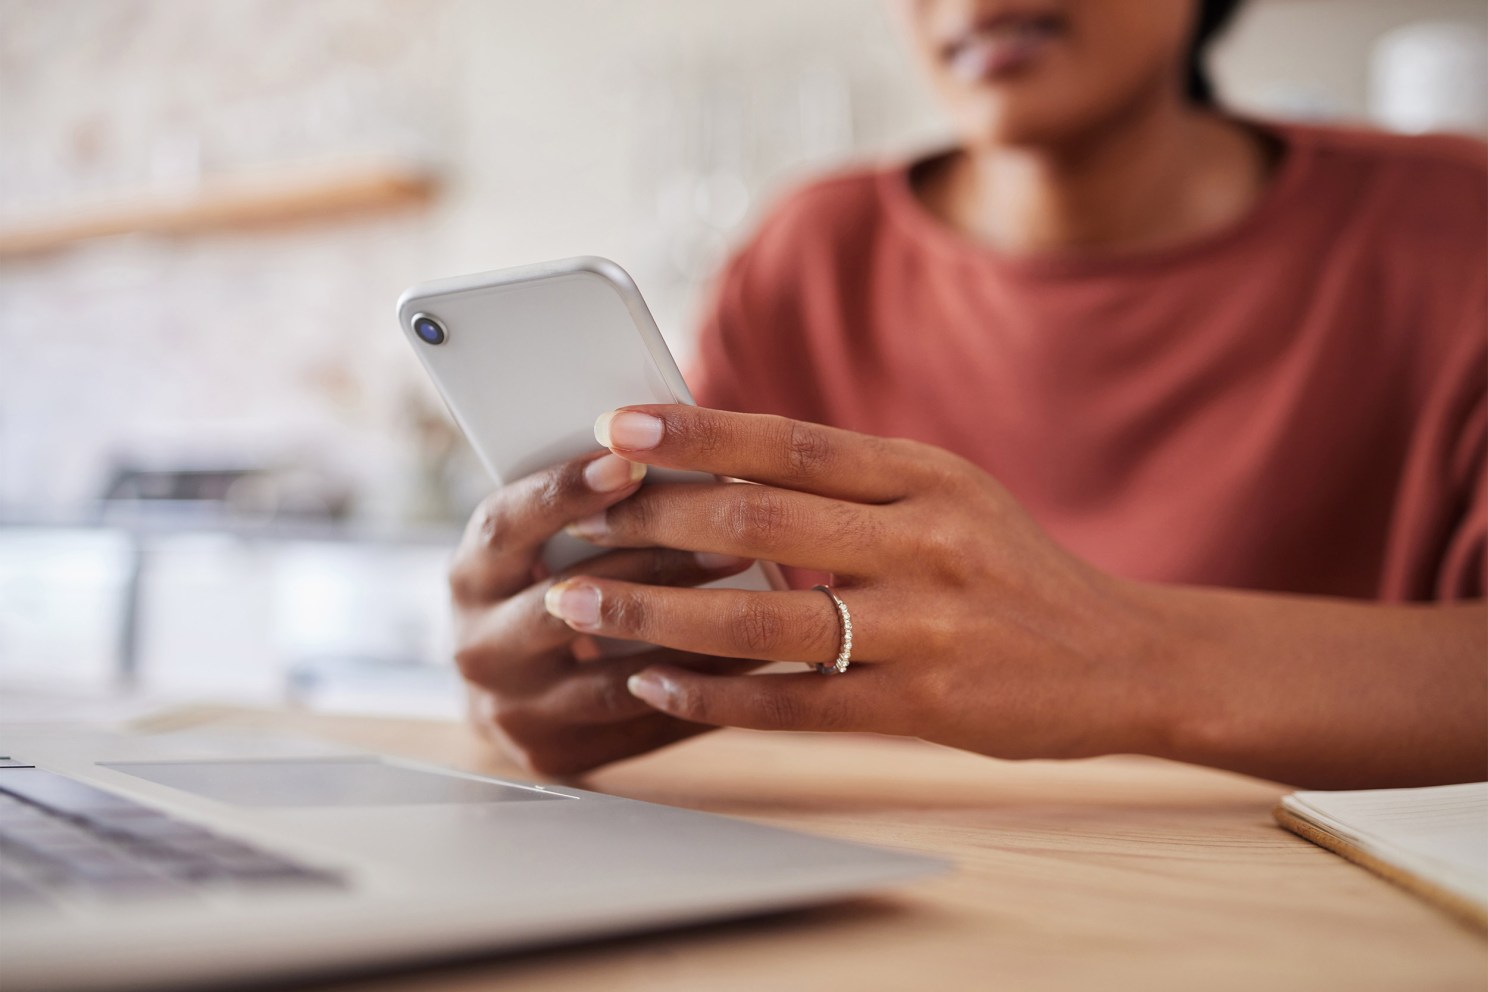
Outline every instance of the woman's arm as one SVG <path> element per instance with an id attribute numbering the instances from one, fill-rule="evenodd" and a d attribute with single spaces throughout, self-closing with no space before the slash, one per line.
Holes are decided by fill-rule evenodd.
<path id="1" fill-rule="evenodd" d="M 1488 609 L 1481 603 L 1393 606 L 1342 600 L 1181 587 L 1147 586 L 1132 591 L 1149 604 L 1153 636 L 1152 649 L 1171 686 L 1163 708 L 1164 739 L 1152 753 L 1316 788 L 1354 788 L 1420 785 L 1488 779 Z"/>
<path id="2" fill-rule="evenodd" d="M 575 525 L 574 531 L 606 548 L 660 546 L 770 560 L 833 574 L 854 623 L 853 667 L 843 675 L 716 675 L 659 665 L 629 678 L 631 693 L 656 709 L 689 722 L 770 729 L 857 730 L 909 735 L 1008 759 L 1146 753 L 1329 787 L 1423 784 L 1482 778 L 1488 773 L 1488 614 L 1483 605 L 1403 607 L 1141 584 L 1110 577 L 1058 547 L 995 481 L 965 460 L 924 444 L 870 437 L 790 420 L 674 406 L 635 407 L 600 419 L 599 440 L 627 459 L 751 480 L 760 485 L 655 485 Z M 577 575 L 551 588 L 547 609 L 581 632 L 642 640 L 687 652 L 762 660 L 829 662 L 839 647 L 838 615 L 822 593 L 677 589 Z"/>

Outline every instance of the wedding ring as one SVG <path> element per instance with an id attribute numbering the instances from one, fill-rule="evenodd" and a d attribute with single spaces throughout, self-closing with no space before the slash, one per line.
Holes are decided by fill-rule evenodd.
<path id="1" fill-rule="evenodd" d="M 828 585 L 817 585 L 812 588 L 822 592 L 830 598 L 838 615 L 840 626 L 840 647 L 834 662 L 830 663 L 815 663 L 816 670 L 822 674 L 842 674 L 849 668 L 853 633 L 851 616 L 846 605 Z"/>

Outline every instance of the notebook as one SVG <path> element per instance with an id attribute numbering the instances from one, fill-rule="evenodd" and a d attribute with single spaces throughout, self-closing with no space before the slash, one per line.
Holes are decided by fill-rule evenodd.
<path id="1" fill-rule="evenodd" d="M 1273 815 L 1283 827 L 1362 866 L 1423 897 L 1474 928 L 1488 934 L 1488 782 L 1423 788 L 1328 792 L 1304 791 L 1285 796 Z"/>

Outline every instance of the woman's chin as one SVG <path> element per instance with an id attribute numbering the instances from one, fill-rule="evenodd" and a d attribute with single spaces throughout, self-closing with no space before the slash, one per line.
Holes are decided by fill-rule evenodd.
<path id="1" fill-rule="evenodd" d="M 1076 139 L 1083 128 L 1082 124 L 1026 106 L 1011 106 L 1000 104 L 970 108 L 958 115 L 956 123 L 959 136 L 966 146 L 988 148 L 994 147 L 1025 148 L 1054 147 Z"/>
<path id="2" fill-rule="evenodd" d="M 1056 149 L 1076 145 L 1091 134 L 1108 130 L 1112 122 L 1126 112 L 1122 105 L 1107 98 L 1085 98 L 1065 92 L 1055 93 L 1030 91 L 1020 93 L 982 94 L 958 102 L 953 112 L 956 129 L 963 143 L 971 147 L 993 148 Z"/>

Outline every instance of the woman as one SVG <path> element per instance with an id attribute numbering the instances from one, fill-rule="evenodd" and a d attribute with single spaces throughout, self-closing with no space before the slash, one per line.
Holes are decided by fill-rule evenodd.
<path id="1" fill-rule="evenodd" d="M 1321 788 L 1418 785 L 1484 778 L 1488 721 L 1488 614 L 1485 605 L 1488 260 L 1485 256 L 1488 174 L 1481 145 L 1238 122 L 1210 106 L 1198 59 L 1233 2 L 1083 0 L 919 1 L 903 8 L 916 45 L 961 134 L 962 148 L 907 168 L 851 173 L 812 186 L 781 205 L 724 273 L 695 374 L 702 409 L 643 406 L 605 415 L 595 433 L 609 450 L 502 488 L 477 512 L 452 572 L 462 665 L 479 725 L 536 771 L 564 775 L 653 749 L 718 725 L 905 734 L 1008 759 L 1144 752 Z M 755 557 L 830 575 L 836 600 L 810 588 L 768 594 L 686 588 L 742 569 Z M 534 581 L 535 551 L 565 525 L 610 551 L 564 577 Z M 639 488 L 646 465 L 699 469 L 762 484 Z M 846 673 L 743 674 L 765 660 L 830 664 L 848 653 Z M 589 634 L 659 645 L 632 657 L 597 657 Z"/>

